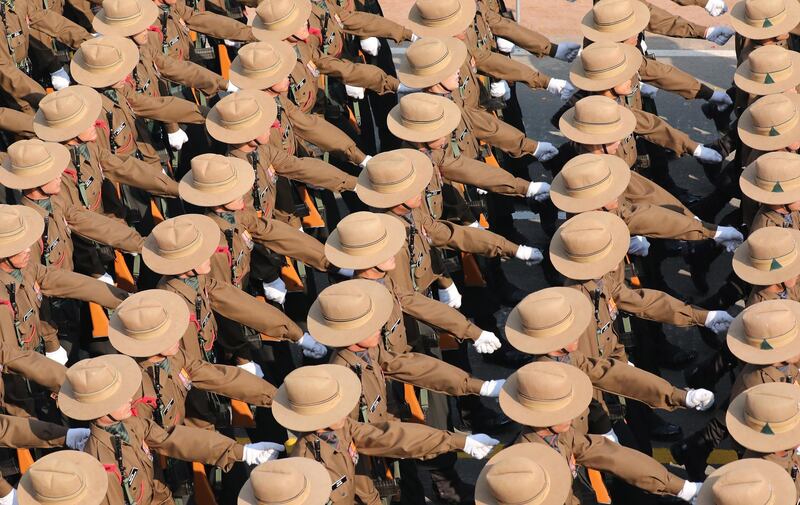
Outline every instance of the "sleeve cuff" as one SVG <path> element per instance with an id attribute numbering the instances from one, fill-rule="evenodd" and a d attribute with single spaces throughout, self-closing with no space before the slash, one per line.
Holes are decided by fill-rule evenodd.
<path id="1" fill-rule="evenodd" d="M 549 57 L 554 58 L 556 54 L 558 47 L 558 45 L 556 44 L 552 44 L 551 42 L 550 47 L 548 53 L 547 53 Z"/>
<path id="2" fill-rule="evenodd" d="M 470 377 L 467 382 L 466 390 L 468 394 L 479 395 L 482 387 L 485 381 L 474 377 Z"/>
<path id="3" fill-rule="evenodd" d="M 696 98 L 708 101 L 712 97 L 714 90 L 708 86 L 701 83 L 700 88 L 696 96 Z"/>
<path id="4" fill-rule="evenodd" d="M 351 191 L 354 191 L 358 180 L 356 177 L 348 174 L 345 180 L 343 185 L 343 189 Z"/>
<path id="5" fill-rule="evenodd" d="M 452 447 L 455 450 L 459 450 L 459 451 L 463 450 L 466 444 L 467 435 L 460 433 L 451 433 Z"/>
<path id="6" fill-rule="evenodd" d="M 685 407 L 686 403 L 686 398 L 689 391 L 682 389 L 678 388 L 674 388 L 673 395 L 672 393 L 671 398 L 672 404 L 676 407 Z"/>
<path id="7" fill-rule="evenodd" d="M 244 447 L 242 444 L 237 443 L 234 447 L 233 450 L 234 455 L 238 462 L 239 461 L 243 461 Z"/>
<path id="8" fill-rule="evenodd" d="M 480 328 L 470 322 L 468 327 L 466 333 L 465 331 L 466 338 L 473 341 L 477 340 L 480 336 L 482 332 Z"/>
<path id="9" fill-rule="evenodd" d="M 694 320 L 695 324 L 699 326 L 704 326 L 707 318 L 710 311 L 693 306 L 692 308 Z"/>

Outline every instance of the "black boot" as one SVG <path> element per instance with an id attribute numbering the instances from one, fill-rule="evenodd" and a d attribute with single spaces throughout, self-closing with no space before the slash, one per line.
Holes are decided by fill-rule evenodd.
<path id="1" fill-rule="evenodd" d="M 679 439 L 683 434 L 681 427 L 673 423 L 668 422 L 653 412 L 648 418 L 650 438 L 659 441 L 673 441 Z"/>
<path id="2" fill-rule="evenodd" d="M 710 263 L 715 259 L 719 251 L 712 240 L 692 242 L 689 248 L 689 253 L 685 259 L 689 267 L 693 284 L 698 291 L 705 293 L 708 291 L 709 287 L 706 276 L 709 270 Z"/>
<path id="3" fill-rule="evenodd" d="M 680 465 L 684 465 L 690 481 L 697 482 L 701 482 L 705 480 L 706 474 L 707 459 L 715 447 L 707 439 L 705 435 L 705 430 L 700 430 L 689 437 L 670 446 L 670 452 L 675 462 Z"/>
<path id="4" fill-rule="evenodd" d="M 437 500 L 442 503 L 448 505 L 474 505 L 474 485 L 468 484 L 462 481 L 453 467 L 441 470 L 431 470 L 430 472 L 433 489 Z"/>
<path id="5" fill-rule="evenodd" d="M 684 376 L 688 387 L 695 388 L 703 388 L 713 391 L 718 381 L 727 373 L 732 372 L 739 361 L 723 346 L 720 351 L 707 358 L 694 367 L 684 371 Z"/>
<path id="6" fill-rule="evenodd" d="M 723 285 L 717 292 L 706 298 L 697 302 L 696 305 L 709 310 L 725 310 L 741 300 L 746 298 L 748 290 L 750 289 L 748 285 L 733 274 L 731 274 Z"/>
<path id="7" fill-rule="evenodd" d="M 730 128 L 731 118 L 730 120 L 730 115 L 733 110 L 733 106 L 729 106 L 720 111 L 715 104 L 708 102 L 701 105 L 701 109 L 705 117 L 714 121 L 716 129 L 721 133 L 727 132 Z"/>

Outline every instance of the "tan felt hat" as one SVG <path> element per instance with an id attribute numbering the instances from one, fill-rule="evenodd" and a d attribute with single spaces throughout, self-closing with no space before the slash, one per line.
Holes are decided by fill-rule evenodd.
<path id="1" fill-rule="evenodd" d="M 70 450 L 61 450 L 47 455 L 36 461 L 21 478 L 17 490 L 17 504 L 22 505 L 98 505 L 106 500 L 108 485 L 108 476 L 102 464 L 94 457 L 87 453 Z"/>
<path id="2" fill-rule="evenodd" d="M 569 495 L 572 483 L 572 475 L 567 461 L 555 450 L 543 444 L 533 443 L 521 443 L 509 447 L 498 453 L 488 461 L 477 478 L 475 489 L 475 505 L 564 505 Z"/>
<path id="3" fill-rule="evenodd" d="M 230 203 L 246 194 L 253 186 L 255 179 L 255 172 L 247 161 L 238 158 L 209 153 L 194 156 L 191 162 L 191 169 L 184 175 L 179 184 L 179 195 L 182 200 L 201 207 L 213 207 Z"/>
<path id="4" fill-rule="evenodd" d="M 735 31 L 747 39 L 762 40 L 788 33 L 800 23 L 800 6 L 795 0 L 743 0 L 730 7 L 730 21 Z"/>
<path id="5" fill-rule="evenodd" d="M 168 349 L 181 339 L 190 322 L 190 312 L 184 300 L 175 293 L 160 289 L 152 289 L 135 293 L 123 301 L 114 312 L 109 321 L 109 339 L 114 348 L 121 353 L 133 357 L 150 357 L 155 356 Z"/>
<path id="6" fill-rule="evenodd" d="M 19 140 L 9 147 L 7 155 L 3 160 L 0 170 L 0 184 L 9 188 L 23 190 L 36 188 L 54 180 L 59 177 L 70 164 L 70 156 L 69 149 L 59 143 L 45 142 L 37 139 Z"/>
<path id="7" fill-rule="evenodd" d="M 399 220 L 389 215 L 360 211 L 348 215 L 339 222 L 335 230 L 331 232 L 325 244 L 325 256 L 331 263 L 340 268 L 359 269 L 371 268 L 384 262 L 398 253 L 405 243 L 406 237 L 405 228 Z"/>
<path id="8" fill-rule="evenodd" d="M 598 279 L 617 268 L 627 253 L 630 243 L 630 233 L 624 221 L 611 213 L 599 211 L 591 211 L 577 215 L 561 225 L 556 231 L 550 245 L 550 258 L 555 268 L 563 275 L 570 279 L 581 280 Z"/>
<path id="9" fill-rule="evenodd" d="M 744 169 L 739 181 L 743 193 L 757 202 L 772 205 L 786 205 L 800 200 L 800 155 L 783 151 L 777 151 L 763 154 Z"/>
<path id="10" fill-rule="evenodd" d="M 800 54 L 777 45 L 765 45 L 753 50 L 743 62 L 737 68 L 734 77 L 734 81 L 737 87 L 747 93 L 754 95 L 761 96 L 780 93 L 796 87 L 800 84 Z"/>
<path id="11" fill-rule="evenodd" d="M 766 286 L 784 282 L 800 274 L 800 231 L 788 228 L 772 227 L 764 227 L 753 232 L 748 237 L 735 251 L 732 262 L 734 271 L 741 279 L 753 285 Z"/>
<path id="12" fill-rule="evenodd" d="M 625 107 L 606 97 L 598 95 L 586 97 L 576 102 L 575 106 L 565 112 L 559 120 L 559 128 L 562 134 L 570 140 L 580 144 L 593 145 L 607 144 L 620 141 L 632 134 L 636 126 L 636 119 L 633 113 Z"/>
<path id="13" fill-rule="evenodd" d="M 746 458 L 729 463 L 719 468 L 707 477 L 702 486 L 695 501 L 696 505 L 797 505 L 797 491 L 794 483 L 788 472 L 776 463 L 762 459 L 752 458 Z"/>
<path id="14" fill-rule="evenodd" d="M 258 91 L 267 89 L 285 79 L 291 72 L 297 62 L 297 58 L 291 44 L 281 40 L 271 40 L 267 41 L 249 43 L 241 48 L 231 64 L 229 79 L 234 85 L 243 90 L 251 90 Z"/>
<path id="15" fill-rule="evenodd" d="M 339 348 L 346 347 L 362 341 L 380 331 L 389 319 L 394 305 L 394 300 L 390 292 L 380 283 L 364 279 L 352 279 L 329 286 L 322 291 L 309 309 L 307 321 L 308 332 L 318 341 L 327 346 Z"/>
<path id="16" fill-rule="evenodd" d="M 800 355 L 800 303 L 792 300 L 768 300 L 749 306 L 735 318 L 728 330 L 727 339 L 728 346 L 733 354 L 744 362 L 759 365 L 765 365 L 779 363 Z"/>
<path id="17" fill-rule="evenodd" d="M 793 94 L 777 94 L 764 96 L 753 103 L 741 114 L 738 126 L 738 133 L 743 143 L 751 148 L 763 151 L 772 151 L 782 149 L 792 144 L 800 141 L 800 95 L 792 93 Z"/>
<path id="18" fill-rule="evenodd" d="M 63 89 L 47 95 L 40 101 L 39 108 L 34 117 L 34 132 L 41 140 L 53 142 L 63 142 L 76 137 L 94 125 L 102 110 L 102 102 L 101 95 L 91 87 L 80 85 L 73 85 Z"/>
<path id="19" fill-rule="evenodd" d="M 400 98 L 398 104 L 391 109 L 387 118 L 387 125 L 391 133 L 402 140 L 413 142 L 431 142 L 451 135 L 461 121 L 461 110 L 453 101 L 445 97 L 426 93 L 411 93 Z"/>
<path id="20" fill-rule="evenodd" d="M 519 369 L 507 379 L 499 395 L 499 402 L 503 413 L 513 420 L 525 426 L 543 428 L 569 422 L 578 417 L 588 406 L 592 397 L 593 387 L 588 376 L 576 367 L 563 363 L 552 361 L 542 361 L 528 364 Z"/>
<path id="21" fill-rule="evenodd" d="M 626 162 L 617 156 L 602 154 L 582 154 L 568 161 L 552 182 L 550 194 L 553 204 L 560 210 L 574 214 L 598 209 L 621 196 L 627 187 L 631 177 L 630 170 Z"/>
<path id="22" fill-rule="evenodd" d="M 126 37 L 132 36 L 142 32 L 155 23 L 158 18 L 158 7 L 151 0 L 103 0 L 102 7 L 93 18 L 92 25 L 96 33 Z"/>
<path id="23" fill-rule="evenodd" d="M 252 28 L 254 36 L 260 40 L 282 40 L 289 37 L 307 22 L 312 11 L 312 3 L 308 0 L 270 0 L 261 2 L 256 9 L 256 16 L 253 21 Z"/>
<path id="24" fill-rule="evenodd" d="M 786 450 L 794 450 L 800 443 L 800 389 L 794 383 L 765 383 L 752 387 L 741 393 L 731 401 L 726 414 L 726 425 L 730 434 L 740 445 L 755 452 L 770 453 Z"/>
<path id="25" fill-rule="evenodd" d="M 621 42 L 638 35 L 647 28 L 650 18 L 650 13 L 646 3 L 636 0 L 601 0 L 594 4 L 591 10 L 583 17 L 581 27 L 584 36 L 589 40 L 597 42 L 602 41 Z"/>
<path id="26" fill-rule="evenodd" d="M 249 478 L 242 487 L 239 493 L 237 505 L 325 505 L 329 500 L 332 485 L 330 476 L 325 466 L 315 460 L 301 457 L 292 457 L 284 459 L 269 461 L 258 466 L 252 470 Z"/>
<path id="27" fill-rule="evenodd" d="M 569 79 L 577 88 L 587 91 L 602 91 L 611 89 L 618 85 L 623 84 L 637 74 L 642 64 L 642 55 L 638 48 L 632 45 L 613 42 L 596 42 L 583 49 L 578 57 L 571 65 Z"/>
<path id="28" fill-rule="evenodd" d="M 164 275 L 175 275 L 185 273 L 197 267 L 212 256 L 218 246 L 220 238 L 220 230 L 216 223 L 208 216 L 196 214 L 185 214 L 164 221 L 158 224 L 145 239 L 142 252 L 142 259 L 148 267 L 155 272 Z"/>
<path id="29" fill-rule="evenodd" d="M 26 250 L 41 238 L 44 228 L 44 221 L 41 215 L 33 209 L 20 205 L 8 205 L 0 204 L 0 258 L 8 258 Z"/>
<path id="30" fill-rule="evenodd" d="M 347 417 L 358 404 L 361 394 L 361 386 L 359 378 L 349 368 L 339 365 L 328 364 L 326 365 L 306 366 L 296 369 L 287 375 L 274 397 L 272 407 L 273 414 L 277 422 L 286 429 L 296 432 L 309 432 L 329 427 Z"/>
<path id="31" fill-rule="evenodd" d="M 525 297 L 510 313 L 506 322 L 505 335 L 511 345 L 519 351 L 530 354 L 540 355 L 559 350 L 571 343 L 576 342 L 589 326 L 592 316 L 592 304 L 580 291 L 565 287 L 551 287 L 533 293 Z"/>
<path id="32" fill-rule="evenodd" d="M 417 0 L 411 8 L 408 14 L 407 27 L 420 37 L 432 36 L 437 37 L 452 37 L 463 33 L 473 23 L 477 9 L 476 0 Z"/>
<path id="33" fill-rule="evenodd" d="M 267 132 L 277 117 L 277 106 L 274 99 L 260 91 L 248 90 L 240 90 L 220 100 L 209 112 L 206 119 L 206 128 L 210 136 L 219 141 L 228 144 L 241 144 L 246 143 Z"/>
<path id="34" fill-rule="evenodd" d="M 90 39 L 82 43 L 79 49 L 75 53 L 70 63 L 70 72 L 75 81 L 82 85 L 98 88 L 104 88 L 126 79 L 136 66 L 139 60 L 139 49 L 131 39 L 115 35 L 106 35 L 106 36 Z"/>
<path id="35" fill-rule="evenodd" d="M 58 408 L 67 416 L 76 420 L 93 420 L 98 419 L 119 408 L 132 399 L 141 384 L 142 378 L 141 368 L 131 357 L 124 355 L 104 355 L 99 357 L 81 360 L 66 371 L 66 379 L 62 386 L 58 395 Z"/>
<path id="36" fill-rule="evenodd" d="M 355 191 L 360 200 L 371 207 L 383 209 L 389 208 L 399 205 L 413 197 L 420 195 L 430 183 L 433 175 L 433 168 L 431 160 L 423 152 L 412 149 L 397 149 L 380 153 L 371 158 L 367 167 L 363 169 L 359 175 Z"/>
<path id="37" fill-rule="evenodd" d="M 405 55 L 397 66 L 397 76 L 401 83 L 412 88 L 429 88 L 457 73 L 468 57 L 467 48 L 463 42 L 454 38 L 425 37 L 414 42 L 407 48 Z"/>

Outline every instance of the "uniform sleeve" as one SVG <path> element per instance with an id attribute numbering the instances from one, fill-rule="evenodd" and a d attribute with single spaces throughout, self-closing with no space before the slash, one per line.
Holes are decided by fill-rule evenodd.
<path id="1" fill-rule="evenodd" d="M 252 32 L 252 28 L 232 18 L 206 11 L 202 12 L 194 12 L 193 9 L 187 8 L 183 10 L 182 17 L 190 29 L 199 33 L 206 34 L 218 39 L 226 39 L 247 42 L 257 41 Z"/>
<path id="2" fill-rule="evenodd" d="M 43 87 L 27 75 L 17 67 L 6 50 L 0 50 L 0 88 L 13 97 L 23 110 L 30 112 L 31 120 L 36 108 L 38 108 L 39 101 L 45 96 L 46 92 Z"/>
<path id="3" fill-rule="evenodd" d="M 356 145 L 355 141 L 348 136 L 342 131 L 318 115 L 303 113 L 287 99 L 280 101 L 288 115 L 295 133 L 299 137 L 316 145 L 324 151 L 339 153 L 352 163 L 357 165 L 363 161 L 366 156 Z"/>
<path id="4" fill-rule="evenodd" d="M 17 347 L 10 348 L 4 344 L 2 352 L 2 363 L 3 369 L 20 375 L 52 391 L 57 392 L 65 380 L 66 367 L 54 361 L 35 351 L 22 350 Z"/>
<path id="5" fill-rule="evenodd" d="M 518 46 L 534 54 L 538 57 L 553 56 L 558 45 L 552 43 L 548 38 L 539 33 L 500 15 L 490 9 L 486 9 L 484 17 L 493 34 L 511 41 Z"/>
<path id="6" fill-rule="evenodd" d="M 168 80 L 182 84 L 189 87 L 201 90 L 204 94 L 208 96 L 227 89 L 228 81 L 221 76 L 193 62 L 165 56 L 162 51 L 152 51 L 153 61 L 159 72 L 160 76 Z"/>
<path id="7" fill-rule="evenodd" d="M 385 350 L 380 350 L 380 364 L 386 377 L 393 380 L 411 384 L 419 387 L 453 396 L 475 395 L 479 394 L 484 381 L 471 376 L 459 368 L 433 357 L 418 353 L 396 353 Z"/>
<path id="8" fill-rule="evenodd" d="M 38 9 L 29 12 L 29 25 L 58 40 L 76 50 L 83 42 L 92 38 L 91 34 L 82 27 L 52 10 Z"/>
<path id="9" fill-rule="evenodd" d="M 35 419 L 6 415 L 0 415 L 0 446 L 12 448 L 32 448 L 63 447 L 66 441 L 67 427 Z"/>
<path id="10" fill-rule="evenodd" d="M 650 10 L 650 19 L 646 31 L 656 34 L 680 38 L 704 38 L 707 27 L 693 23 L 679 16 L 677 16 L 661 8 L 646 2 L 645 2 Z"/>
<path id="11" fill-rule="evenodd" d="M 445 158 L 439 167 L 443 177 L 448 180 L 477 187 L 494 193 L 515 196 L 525 196 L 530 182 L 524 179 L 514 176 L 504 169 L 499 169 L 477 160 L 462 155 L 456 158 Z"/>
<path id="12" fill-rule="evenodd" d="M 631 235 L 639 235 L 656 238 L 684 240 L 702 240 L 715 237 L 716 225 L 707 226 L 701 221 L 664 207 L 642 203 L 636 204 L 623 204 L 621 216 L 629 228 Z"/>
<path id="13" fill-rule="evenodd" d="M 454 224 L 447 221 L 432 219 L 427 213 L 421 225 L 427 238 L 434 247 L 449 247 L 464 252 L 478 254 L 490 257 L 513 257 L 516 253 L 519 246 L 499 235 L 487 230 Z"/>
<path id="14" fill-rule="evenodd" d="M 627 312 L 641 318 L 679 326 L 703 325 L 708 314 L 707 310 L 698 308 L 687 304 L 661 291 L 650 289 L 632 289 L 626 286 L 624 282 L 620 280 L 616 285 L 612 295 L 620 310 Z"/>
<path id="15" fill-rule="evenodd" d="M 178 183 L 167 175 L 159 168 L 132 157 L 123 160 L 117 156 L 107 151 L 101 151 L 102 155 L 101 164 L 105 175 L 113 182 L 124 184 L 144 190 L 156 196 L 178 197 Z"/>
<path id="16" fill-rule="evenodd" d="M 698 6 L 704 8 L 708 1 L 709 0 L 672 0 L 672 2 L 677 4 L 681 6 Z"/>
<path id="17" fill-rule="evenodd" d="M 538 145 L 537 141 L 527 138 L 524 133 L 499 119 L 495 115 L 483 110 L 467 106 L 463 106 L 462 113 L 469 119 L 469 124 L 475 137 L 486 142 L 486 143 L 503 151 L 515 158 L 534 153 Z"/>
<path id="18" fill-rule="evenodd" d="M 120 221 L 86 209 L 77 205 L 68 205 L 65 210 L 65 217 L 71 230 L 81 236 L 126 252 L 141 252 L 144 239 L 132 228 Z"/>
<path id="19" fill-rule="evenodd" d="M 410 41 L 413 35 L 412 31 L 399 24 L 384 17 L 365 12 L 357 11 L 349 11 L 345 9 L 340 9 L 338 13 L 343 26 L 344 31 L 363 38 L 370 37 L 389 38 L 398 43 L 405 41 Z"/>
<path id="20" fill-rule="evenodd" d="M 336 192 L 354 190 L 357 178 L 322 160 L 309 157 L 300 158 L 290 155 L 284 151 L 273 149 L 274 159 L 270 162 L 277 173 L 287 178 L 309 184 Z"/>
<path id="21" fill-rule="evenodd" d="M 704 85 L 694 77 L 686 72 L 666 63 L 648 58 L 643 58 L 642 64 L 639 70 L 639 77 L 641 81 L 657 87 L 663 90 L 675 93 L 686 99 L 692 99 L 699 98 L 708 99 L 713 91 L 709 87 Z"/>
<path id="22" fill-rule="evenodd" d="M 323 244 L 316 239 L 302 232 L 283 222 L 273 219 L 259 218 L 251 214 L 245 214 L 245 220 L 247 228 L 253 239 L 275 253 L 298 260 L 320 271 L 327 271 L 331 263 L 325 257 Z"/>
<path id="23" fill-rule="evenodd" d="M 150 448 L 161 454 L 185 461 L 197 461 L 220 467 L 225 471 L 230 470 L 234 463 L 243 460 L 243 446 L 233 440 L 214 431 L 180 425 L 166 431 L 151 420 L 142 420 L 146 425 L 145 440 Z"/>
<path id="24" fill-rule="evenodd" d="M 346 422 L 350 428 L 353 440 L 360 453 L 371 456 L 382 456 L 400 458 L 413 458 L 427 460 L 442 454 L 463 449 L 466 442 L 466 436 L 432 428 L 421 424 L 396 422 L 391 422 L 368 424 L 354 422 L 348 418 Z"/>
<path id="25" fill-rule="evenodd" d="M 635 133 L 656 144 L 671 150 L 679 156 L 686 154 L 692 154 L 699 144 L 689 138 L 687 134 L 673 127 L 668 123 L 656 115 L 640 110 L 632 110 L 636 118 L 637 122 L 635 129 Z"/>
<path id="26" fill-rule="evenodd" d="M 169 123 L 202 124 L 205 122 L 205 118 L 198 106 L 194 103 L 184 99 L 176 97 L 153 97 L 133 92 L 134 93 L 126 93 L 126 97 L 134 113 L 141 117 Z"/>
<path id="27" fill-rule="evenodd" d="M 33 129 L 33 116 L 24 113 L 7 107 L 0 107 L 0 129 L 28 138 L 31 138 L 35 136 Z"/>
<path id="28" fill-rule="evenodd" d="M 381 69 L 373 65 L 363 64 L 358 64 L 323 54 L 318 48 L 314 48 L 312 59 L 321 73 L 338 78 L 347 84 L 366 88 L 374 91 L 379 94 L 394 93 L 398 89 L 399 81 L 394 77 L 387 74 Z"/>
<path id="29" fill-rule="evenodd" d="M 526 84 L 532 89 L 546 89 L 551 77 L 542 73 L 531 66 L 495 52 L 489 51 L 484 47 L 471 52 L 475 59 L 475 63 L 476 67 L 480 73 L 485 74 L 496 79 L 503 79 L 510 82 L 521 82 Z"/>
<path id="30" fill-rule="evenodd" d="M 411 291 L 397 293 L 403 312 L 426 324 L 453 334 L 457 339 L 465 339 L 476 340 L 480 337 L 482 330 L 471 322 L 459 311 L 445 304 L 427 297 L 417 292 Z"/>
<path id="31" fill-rule="evenodd" d="M 209 391 L 231 398 L 237 399 L 256 406 L 270 407 L 276 390 L 272 384 L 254 375 L 235 366 L 219 365 L 199 360 L 189 360 L 186 367 L 193 385 L 202 390 Z"/>
<path id="32" fill-rule="evenodd" d="M 129 295 L 125 291 L 85 275 L 40 265 L 36 265 L 36 279 L 39 283 L 44 294 L 51 297 L 72 299 L 89 302 L 94 302 L 106 308 L 115 308 Z"/>

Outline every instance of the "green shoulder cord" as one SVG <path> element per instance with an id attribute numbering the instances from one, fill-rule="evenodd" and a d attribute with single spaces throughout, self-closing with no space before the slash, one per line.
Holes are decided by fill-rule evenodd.
<path id="1" fill-rule="evenodd" d="M 163 428 L 165 428 L 164 423 L 164 406 L 161 391 L 162 387 L 160 383 L 160 366 L 158 363 L 151 367 L 153 376 L 152 376 L 156 401 L 156 407 L 153 413 L 154 419 L 157 424 Z"/>
<path id="2" fill-rule="evenodd" d="M 73 146 L 70 151 L 71 153 L 72 161 L 76 171 L 77 184 L 81 201 L 81 202 L 86 209 L 91 209 L 86 190 L 88 186 L 85 181 L 82 180 L 81 168 L 81 158 L 77 146 Z"/>
<path id="3" fill-rule="evenodd" d="M 9 304 L 13 315 L 13 322 L 16 338 L 20 349 L 24 348 L 25 343 L 20 332 L 20 328 L 21 323 L 18 317 L 18 309 L 16 301 L 16 283 L 11 283 L 5 285 L 9 300 Z"/>
<path id="4" fill-rule="evenodd" d="M 251 190 L 251 194 L 252 196 L 254 209 L 258 212 L 263 212 L 263 208 L 258 187 L 259 182 L 258 173 L 258 167 L 260 160 L 260 156 L 257 149 L 249 154 L 248 152 L 248 157 L 251 163 L 255 178 Z M 229 244 L 229 248 L 232 255 L 232 249 Z"/>
<path id="5" fill-rule="evenodd" d="M 43 262 L 46 267 L 51 265 L 50 254 L 54 248 L 58 241 L 58 238 L 51 246 L 49 243 L 49 215 L 44 215 L 44 229 L 42 235 L 42 258 Z"/>
<path id="6" fill-rule="evenodd" d="M 201 319 L 203 300 L 198 290 L 195 301 L 195 317 L 197 321 L 197 325 L 198 339 L 203 356 L 206 361 L 213 364 L 216 363 L 216 358 L 213 349 L 206 350 L 206 341 L 202 334 L 205 327 L 207 320 Z M 213 406 L 215 412 L 222 412 L 223 405 L 218 395 L 212 392 L 206 392 L 207 397 Z"/>
<path id="7" fill-rule="evenodd" d="M 360 396 L 359 403 L 360 421 L 363 423 L 369 423 L 368 416 L 368 409 L 365 398 L 363 392 L 363 385 L 362 387 L 362 393 Z M 361 383 L 363 370 L 360 364 L 356 364 L 350 367 L 357 376 L 361 385 Z"/>
<path id="8" fill-rule="evenodd" d="M 111 435 L 112 442 L 114 446 L 114 450 L 117 463 L 117 467 L 120 473 L 121 486 L 122 488 L 125 505 L 135 505 L 135 501 L 131 493 L 130 487 L 132 479 L 136 475 L 132 473 L 130 476 L 126 476 L 125 466 L 124 465 L 122 451 L 122 441 L 120 437 L 116 435 Z"/>
<path id="9" fill-rule="evenodd" d="M 241 288 L 240 284 L 238 281 L 238 263 L 240 258 L 235 256 L 234 243 L 233 239 L 234 237 L 234 228 L 228 228 L 223 231 L 227 243 L 231 274 L 231 282 L 236 288 Z"/>
<path id="10" fill-rule="evenodd" d="M 413 218 L 408 220 L 410 225 L 407 230 L 407 238 L 409 253 L 409 264 L 411 276 L 411 279 L 414 291 L 418 290 L 415 273 L 421 262 L 416 260 L 415 259 L 415 236 L 418 234 Z"/>

